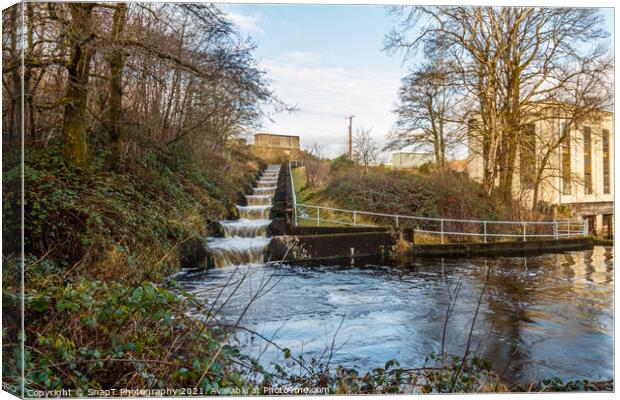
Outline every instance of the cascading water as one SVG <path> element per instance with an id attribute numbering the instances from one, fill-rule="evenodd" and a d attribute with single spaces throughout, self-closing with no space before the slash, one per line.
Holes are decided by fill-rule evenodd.
<path id="1" fill-rule="evenodd" d="M 220 221 L 224 232 L 224 238 L 208 238 L 207 245 L 213 257 L 216 269 L 231 265 L 252 264 L 258 264 L 263 262 L 263 252 L 271 239 L 267 237 L 267 229 L 271 221 L 269 217 L 276 188 L 280 169 L 280 165 L 271 165 L 263 173 L 257 182 L 252 195 L 246 195 L 248 206 L 236 206 L 239 212 L 239 220 Z"/>

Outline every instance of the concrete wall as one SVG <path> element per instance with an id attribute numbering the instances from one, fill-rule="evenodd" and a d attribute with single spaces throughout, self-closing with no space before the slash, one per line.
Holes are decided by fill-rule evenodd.
<path id="1" fill-rule="evenodd" d="M 300 143 L 299 136 L 285 135 L 270 134 L 264 133 L 259 134 L 254 134 L 254 145 L 258 147 L 264 147 L 285 149 L 296 150 L 300 150 Z"/>
<path id="2" fill-rule="evenodd" d="M 298 260 L 302 261 L 309 260 L 319 260 L 340 259 L 350 257 L 366 257 L 370 256 L 387 257 L 395 243 L 395 237 L 390 232 L 359 232 L 355 233 L 326 234 L 299 236 L 278 236 L 272 239 L 267 249 L 267 258 L 271 260 Z"/>
<path id="3" fill-rule="evenodd" d="M 533 254 L 575 250 L 593 249 L 594 241 L 590 236 L 585 238 L 574 238 L 555 240 L 545 240 L 523 242 L 521 241 L 490 243 L 452 244 L 443 244 L 415 245 L 410 247 L 406 255 L 410 259 L 418 257 L 452 257 L 485 256 L 501 255 L 503 256 Z M 394 255 L 395 260 L 401 259 L 402 255 Z"/>
<path id="4" fill-rule="evenodd" d="M 435 161 L 434 155 L 429 153 L 417 153 L 413 152 L 409 153 L 400 152 L 392 153 L 392 168 L 396 169 L 417 168 L 426 163 Z"/>
<path id="5" fill-rule="evenodd" d="M 589 216 L 593 219 L 597 234 L 603 231 L 603 216 L 613 214 L 614 181 L 614 137 L 613 114 L 606 112 L 570 131 L 571 194 L 564 194 L 562 174 L 561 148 L 552 151 L 543 174 L 543 179 L 540 186 L 538 199 L 550 204 L 565 205 L 570 208 L 576 217 L 584 218 Z M 562 119 L 554 118 L 535 122 L 536 142 L 535 167 L 542 164 L 542 159 L 545 155 L 543 148 L 545 144 L 557 142 L 562 128 Z M 480 140 L 474 135 L 469 135 L 468 174 L 473 179 L 481 183 L 483 176 L 483 158 L 481 152 L 482 146 Z M 533 190 L 521 186 L 521 178 L 520 152 L 516 156 L 515 173 L 513 183 L 513 196 L 521 200 L 524 205 L 531 206 L 533 199 Z M 591 128 L 591 158 L 592 192 L 587 194 L 584 170 L 584 127 Z M 609 193 L 604 193 L 604 180 L 603 133 L 604 129 L 609 131 Z"/>
<path id="6" fill-rule="evenodd" d="M 299 136 L 284 135 L 280 135 L 264 133 L 254 134 L 254 144 L 250 146 L 250 148 L 253 154 L 269 163 L 277 163 L 292 160 L 297 160 L 301 158 L 300 141 Z"/>

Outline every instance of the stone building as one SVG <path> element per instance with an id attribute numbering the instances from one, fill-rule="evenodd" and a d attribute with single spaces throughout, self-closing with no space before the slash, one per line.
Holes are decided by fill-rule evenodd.
<path id="1" fill-rule="evenodd" d="M 526 126 L 526 131 L 521 134 L 521 142 L 516 156 L 515 171 L 513 183 L 513 196 L 531 205 L 533 201 L 535 172 L 542 163 L 542 157 L 548 156 L 547 166 L 543 170 L 540 181 L 538 199 L 550 205 L 569 207 L 574 216 L 588 220 L 590 232 L 600 237 L 612 238 L 613 234 L 614 158 L 614 137 L 613 112 L 600 112 L 598 116 L 582 124 L 568 133 L 570 140 L 564 141 L 562 145 L 553 148 L 552 143 L 557 143 L 567 123 L 560 118 L 542 118 Z M 471 178 L 481 182 L 483 175 L 483 161 L 481 140 L 470 131 L 468 143 L 468 172 Z"/>
<path id="2" fill-rule="evenodd" d="M 279 162 L 289 160 L 297 160 L 300 156 L 300 141 L 299 136 L 274 134 L 270 133 L 259 133 L 254 135 L 254 142 L 251 148 L 253 153 L 269 162 Z"/>

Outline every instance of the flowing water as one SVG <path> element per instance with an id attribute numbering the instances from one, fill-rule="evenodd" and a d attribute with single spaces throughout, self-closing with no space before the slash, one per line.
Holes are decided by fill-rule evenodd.
<path id="1" fill-rule="evenodd" d="M 271 222 L 269 218 L 280 168 L 277 164 L 267 168 L 259 178 L 254 189 L 254 194 L 246 196 L 248 204 L 247 206 L 236 205 L 240 218 L 236 220 L 229 220 L 220 222 L 224 232 L 224 238 L 208 238 L 207 246 L 213 257 L 216 269 L 232 265 L 263 264 L 263 253 L 270 240 L 267 236 L 267 228 Z"/>
<path id="2" fill-rule="evenodd" d="M 481 258 L 462 260 L 425 260 L 403 267 L 366 265 L 308 267 L 276 264 L 246 265 L 246 260 L 228 260 L 239 265 L 178 278 L 190 290 L 214 300 L 227 281 L 236 282 L 244 276 L 243 282 L 222 309 L 221 315 L 235 321 L 252 296 L 265 287 L 262 296 L 255 300 L 242 321 L 242 325 L 309 359 L 323 355 L 336 337 L 332 363 L 365 370 L 381 366 L 389 359 L 398 359 L 402 367 L 420 367 L 429 353 L 439 352 L 449 293 L 460 282 L 461 287 L 455 307 L 446 329 L 446 351 L 453 354 L 463 354 L 479 297 L 490 267 L 490 274 L 473 331 L 472 350 L 492 362 L 494 369 L 508 382 L 523 383 L 556 376 L 566 380 L 579 379 L 604 380 L 613 378 L 613 248 L 596 246 L 593 250 L 524 257 Z M 255 357 L 261 354 L 260 362 L 264 365 L 274 362 L 282 363 L 282 355 L 255 335 L 240 330 L 234 335 L 244 352 Z M 230 295 L 233 284 L 223 290 Z"/>

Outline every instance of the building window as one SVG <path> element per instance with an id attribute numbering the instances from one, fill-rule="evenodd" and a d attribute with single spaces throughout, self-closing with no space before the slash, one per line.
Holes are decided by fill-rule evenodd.
<path id="1" fill-rule="evenodd" d="M 536 158 L 535 160 L 536 148 L 535 124 L 531 123 L 526 125 L 524 133 L 520 145 L 520 162 L 519 162 L 521 174 L 521 185 L 522 189 L 534 189 Z"/>
<path id="2" fill-rule="evenodd" d="M 609 155 L 610 135 L 609 130 L 604 129 L 602 132 L 603 140 L 603 182 L 604 194 L 610 194 L 610 159 Z"/>
<path id="3" fill-rule="evenodd" d="M 592 172 L 591 135 L 591 127 L 584 127 L 583 132 L 584 158 L 584 184 L 585 194 L 592 194 Z"/>
<path id="4" fill-rule="evenodd" d="M 596 236 L 597 234 L 596 219 L 596 215 L 587 215 L 582 218 L 587 221 L 588 225 L 588 234 L 591 235 Z"/>
<path id="5" fill-rule="evenodd" d="M 567 195 L 571 195 L 571 144 L 570 131 L 567 130 L 566 123 L 561 123 L 560 134 L 562 138 L 561 151 L 561 165 L 562 187 L 562 194 Z"/>
<path id="6" fill-rule="evenodd" d="M 605 238 L 608 239 L 613 239 L 613 214 L 604 214 L 603 217 L 603 223 L 601 235 Z"/>

